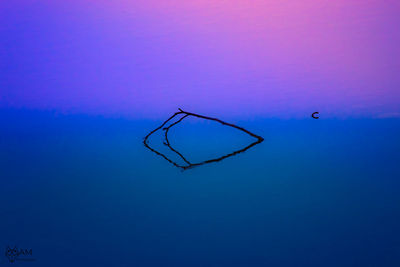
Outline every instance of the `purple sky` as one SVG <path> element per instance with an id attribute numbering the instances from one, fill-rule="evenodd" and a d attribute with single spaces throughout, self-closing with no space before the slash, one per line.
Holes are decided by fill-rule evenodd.
<path id="1" fill-rule="evenodd" d="M 330 1 L 310 0 L 288 1 L 210 1 L 188 1 L 184 0 L 166 1 L 77 1 L 24 1 L 1 1 L 0 6 L 0 107 L 10 107 L 51 110 L 67 113 L 81 113 L 138 118 L 164 118 L 179 107 L 198 113 L 229 116 L 295 118 L 308 117 L 315 110 L 327 117 L 347 118 L 352 117 L 400 117 L 400 1 L 366 1 L 346 0 Z"/>

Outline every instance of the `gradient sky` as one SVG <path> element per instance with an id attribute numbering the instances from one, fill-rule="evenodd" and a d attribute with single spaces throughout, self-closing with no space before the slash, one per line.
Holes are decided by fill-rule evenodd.
<path id="1" fill-rule="evenodd" d="M 192 1 L 183 0 L 165 1 L 146 0 L 132 1 L 96 1 L 20 0 L 22 1 L 0 1 L 0 108 L 22 108 L 136 118 L 164 118 L 179 107 L 193 112 L 223 116 L 297 118 L 309 117 L 312 112 L 318 111 L 325 117 L 349 118 L 368 117 L 377 118 L 400 117 L 400 2 L 396 0 L 374 1 L 339 0 L 335 1 L 309 0 L 287 1 L 208 0 Z"/>

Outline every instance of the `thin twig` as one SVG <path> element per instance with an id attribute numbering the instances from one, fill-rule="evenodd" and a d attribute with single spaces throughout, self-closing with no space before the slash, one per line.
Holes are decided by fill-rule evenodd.
<path id="1" fill-rule="evenodd" d="M 144 145 L 148 148 L 153 152 L 163 157 L 169 162 L 175 166 L 184 170 L 205 164 L 214 162 L 218 162 L 224 159 L 244 152 L 254 146 L 264 141 L 264 138 L 253 133 L 243 128 L 233 124 L 225 122 L 219 119 L 201 115 L 189 112 L 184 111 L 179 108 L 179 112 L 177 112 L 163 123 L 163 124 L 152 131 L 144 138 Z M 169 129 L 179 123 L 188 116 L 192 116 L 200 118 L 214 121 L 218 122 L 223 125 L 232 127 L 242 131 L 257 139 L 257 140 L 244 148 L 225 155 L 218 158 L 208 160 L 198 163 L 191 163 L 180 153 L 171 146 L 169 141 L 168 136 Z M 150 147 L 147 143 L 147 140 L 150 136 L 161 128 L 165 131 L 165 140 L 164 144 L 171 150 L 180 156 L 188 165 L 184 166 L 178 164 L 167 157 L 163 154 Z M 169 121 L 179 114 L 186 114 L 178 120 L 167 127 L 163 128 Z"/>
<path id="2" fill-rule="evenodd" d="M 186 115 L 182 117 L 177 121 L 169 126 L 165 128 L 162 129 L 165 130 L 165 136 L 166 142 L 164 144 L 169 147 L 172 151 L 179 155 L 187 164 L 191 165 L 191 163 L 180 153 L 171 146 L 169 141 L 168 138 L 168 132 L 170 128 L 179 123 L 188 116 L 186 113 Z"/>

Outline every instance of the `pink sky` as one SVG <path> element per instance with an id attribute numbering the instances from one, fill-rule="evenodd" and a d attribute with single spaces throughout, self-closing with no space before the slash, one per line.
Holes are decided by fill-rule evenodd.
<path id="1" fill-rule="evenodd" d="M 0 59 L 1 77 L 0 106 L 58 110 L 64 112 L 137 117 L 159 117 L 180 107 L 197 112 L 249 117 L 255 116 L 288 118 L 309 116 L 313 111 L 319 111 L 327 117 L 399 117 L 400 111 L 400 28 L 400 3 L 396 1 L 362 1 L 348 0 L 330 1 L 310 0 L 288 1 L 181 1 L 77 1 L 66 2 L 58 1 L 23 1 L 0 4 Z"/>

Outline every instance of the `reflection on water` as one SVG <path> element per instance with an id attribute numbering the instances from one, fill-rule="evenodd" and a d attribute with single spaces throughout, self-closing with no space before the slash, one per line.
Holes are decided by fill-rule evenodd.
<path id="1" fill-rule="evenodd" d="M 236 155 L 242 153 L 246 151 L 252 147 L 264 141 L 263 138 L 243 128 L 233 124 L 225 122 L 219 119 L 197 114 L 192 113 L 184 111 L 179 108 L 179 112 L 177 112 L 169 118 L 158 127 L 146 135 L 143 142 L 144 146 L 156 154 L 162 157 L 175 166 L 184 170 L 210 163 L 223 161 L 222 160 Z M 208 159 L 204 161 L 197 163 L 192 163 L 187 160 L 179 151 L 172 147 L 169 140 L 168 135 L 170 128 L 180 123 L 189 116 L 212 121 L 217 122 L 225 126 L 233 128 L 241 131 L 247 134 L 252 137 L 256 138 L 257 140 L 246 146 L 240 149 L 234 151 L 222 156 L 215 158 Z M 164 154 L 151 147 L 148 143 L 148 139 L 151 135 L 160 130 L 164 131 L 165 140 L 164 144 L 172 151 L 180 157 L 187 165 L 183 166 L 172 160 Z M 174 122 L 172 122 L 175 117 L 180 118 Z"/>
<path id="2" fill-rule="evenodd" d="M 398 120 L 281 120 L 261 119 L 233 122 L 266 137 L 264 143 L 239 157 L 232 157 L 217 164 L 208 164 L 187 172 L 178 172 L 166 161 L 156 157 L 143 146 L 143 135 L 163 122 L 129 120 L 79 116 L 58 116 L 37 112 L 14 112 L 3 110 L 0 118 L 3 128 L 0 134 L 0 209 L 1 247 L 16 245 L 32 249 L 36 262 L 26 263 L 30 266 L 285 266 L 397 266 L 400 261 L 400 211 L 399 178 L 400 125 Z M 4 256 L 0 256 L 0 263 L 4 263 Z"/>

